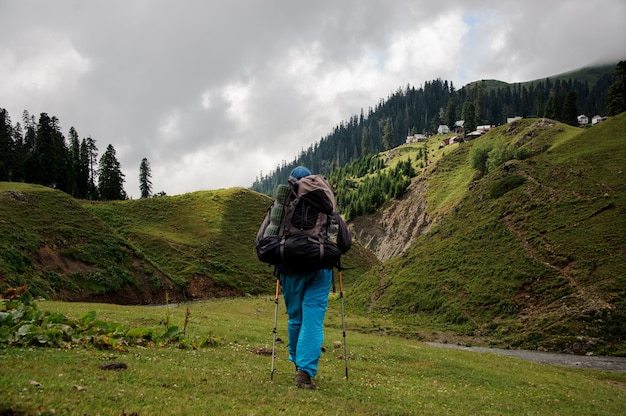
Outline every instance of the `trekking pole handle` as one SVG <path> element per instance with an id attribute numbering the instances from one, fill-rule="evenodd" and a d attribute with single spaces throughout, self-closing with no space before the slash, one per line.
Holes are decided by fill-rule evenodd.
<path id="1" fill-rule="evenodd" d="M 279 293 L 280 280 L 278 278 L 276 281 L 275 302 L 276 303 L 278 303 Z"/>
<path id="2" fill-rule="evenodd" d="M 343 292 L 342 275 L 342 270 L 339 270 L 339 279 L 340 293 L 340 297 L 343 297 Z"/>

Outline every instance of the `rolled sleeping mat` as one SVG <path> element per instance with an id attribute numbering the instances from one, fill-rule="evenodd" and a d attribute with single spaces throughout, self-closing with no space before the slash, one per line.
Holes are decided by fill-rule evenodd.
<path id="1" fill-rule="evenodd" d="M 264 233 L 263 236 L 264 237 L 276 235 L 278 235 L 279 229 L 279 225 L 269 224 L 266 228 Z"/>
<path id="2" fill-rule="evenodd" d="M 285 210 L 285 206 L 277 201 L 275 201 L 271 209 L 270 214 L 270 222 L 266 228 L 263 234 L 264 237 L 272 235 L 278 235 L 279 231 L 280 224 L 282 220 Z"/>
<path id="3" fill-rule="evenodd" d="M 279 225 L 282 220 L 285 210 L 285 208 L 283 204 L 279 204 L 277 201 L 272 208 L 271 212 L 270 213 L 270 221 L 272 224 Z"/>
<path id="4" fill-rule="evenodd" d="M 284 203 L 290 191 L 290 187 L 289 185 L 281 184 L 280 186 L 279 184 L 275 191 L 275 199 L 282 204 Z"/>
<path id="5" fill-rule="evenodd" d="M 275 201 L 272 207 L 270 214 L 270 223 L 265 230 L 263 235 L 264 237 L 274 235 L 278 235 L 279 231 L 280 224 L 284 215 L 285 211 L 284 203 L 291 189 L 289 185 L 280 184 L 276 189 L 275 194 Z"/>

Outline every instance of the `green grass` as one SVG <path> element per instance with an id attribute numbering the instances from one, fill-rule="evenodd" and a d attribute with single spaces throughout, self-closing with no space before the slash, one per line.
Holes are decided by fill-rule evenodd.
<path id="1" fill-rule="evenodd" d="M 86 204 L 85 209 L 109 225 L 140 253 L 172 280 L 183 286 L 198 276 L 208 277 L 219 287 L 233 288 L 236 294 L 250 294 L 271 293 L 275 280 L 272 274 L 273 268 L 259 261 L 255 251 L 255 236 L 271 202 L 267 196 L 241 188 L 231 188 L 212 191 L 200 191 L 173 197 L 154 198 L 131 201 Z M 356 245 L 345 257 L 344 264 L 364 271 L 376 262 L 370 253 Z"/>
<path id="2" fill-rule="evenodd" d="M 466 146 L 457 144 L 453 144 L 446 149 L 447 154 L 444 160 L 439 163 L 435 163 L 431 170 L 428 195 L 429 211 L 436 212 L 440 215 L 449 211 L 450 208 L 456 205 L 465 196 L 468 187 L 473 178 L 474 174 L 467 162 Z"/>
<path id="3" fill-rule="evenodd" d="M 262 415 L 268 414 L 311 415 L 359 414 L 368 415 L 450 414 L 461 415 L 611 415 L 620 414 L 626 404 L 626 374 L 621 374 L 543 365 L 492 354 L 434 348 L 413 339 L 358 333 L 364 319 L 346 314 L 349 377 L 346 381 L 342 350 L 333 350 L 333 341 L 342 341 L 339 298 L 332 296 L 327 319 L 326 338 L 317 381 L 321 388 L 317 391 L 298 390 L 293 385 L 293 366 L 287 359 L 286 344 L 277 344 L 276 371 L 270 382 L 271 356 L 253 353 L 259 349 L 271 350 L 274 304 L 271 295 L 241 299 L 224 299 L 163 307 L 121 306 L 100 304 L 40 302 L 41 309 L 78 317 L 94 309 L 101 319 L 113 321 L 127 327 L 148 326 L 158 328 L 167 315 L 172 323 L 182 325 L 188 306 L 190 310 L 188 337 L 203 336 L 211 332 L 219 342 L 217 346 L 188 350 L 152 347 L 144 348 L 131 347 L 125 352 L 90 349 L 12 348 L 0 350 L 0 411 L 31 415 L 40 414 L 160 415 L 203 414 Z M 286 317 L 282 301 L 279 306 L 278 336 L 286 340 Z M 100 370 L 99 364 L 123 361 L 129 368 L 119 371 Z"/>
<path id="4" fill-rule="evenodd" d="M 105 224 L 83 209 L 77 201 L 60 191 L 37 185 L 0 182 L 0 189 L 0 275 L 0 289 L 27 284 L 32 293 L 42 296 L 53 294 L 70 298 L 95 285 L 100 292 L 117 290 L 121 279 L 123 285 L 140 285 L 135 277 L 127 271 L 133 256 L 125 243 Z"/>
<path id="5" fill-rule="evenodd" d="M 219 286 L 232 287 L 242 293 L 246 292 L 257 293 L 261 290 L 268 290 L 271 285 L 270 275 L 254 256 L 254 237 L 269 204 L 269 199 L 259 194 L 239 188 L 223 190 L 195 192 L 177 196 L 85 205 L 85 208 L 114 229 L 172 280 L 182 286 L 192 280 L 196 275 L 209 276 Z"/>
<path id="6" fill-rule="evenodd" d="M 271 202 L 269 197 L 241 188 L 194 192 L 177 196 L 106 202 L 78 201 L 63 192 L 38 185 L 0 182 L 0 291 L 26 284 L 33 295 L 62 300 L 81 300 L 108 301 L 116 303 L 163 303 L 166 290 L 171 299 L 182 300 L 186 296 L 193 299 L 250 294 L 272 293 L 274 279 L 272 267 L 259 261 L 254 248 L 256 233 Z M 354 248 L 345 256 L 344 264 L 363 272 L 377 261 L 371 253 L 355 243 Z"/>

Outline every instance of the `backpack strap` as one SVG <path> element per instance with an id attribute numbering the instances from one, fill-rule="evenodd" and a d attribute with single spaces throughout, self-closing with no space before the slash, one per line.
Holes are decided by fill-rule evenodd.
<path id="1" fill-rule="evenodd" d="M 323 262 L 324 258 L 324 249 L 325 251 L 324 244 L 324 240 L 322 236 L 320 234 L 318 237 L 318 241 L 320 249 L 319 254 L 320 255 L 319 260 L 320 258 L 320 263 Z"/>
<path id="2" fill-rule="evenodd" d="M 282 263 L 285 263 L 285 244 L 286 240 L 285 236 L 280 235 L 281 239 L 279 245 L 279 254 L 280 258 L 282 261 Z"/>
<path id="3" fill-rule="evenodd" d="M 285 213 L 279 227 L 278 236 L 280 237 L 279 250 L 280 259 L 284 263 L 286 262 L 285 257 L 285 249 L 286 237 L 290 227 L 291 221 L 295 207 L 299 200 L 297 195 L 298 183 L 297 179 L 290 177 L 288 181 L 290 189 L 289 194 L 285 198 L 284 202 L 285 208 Z"/>
<path id="4" fill-rule="evenodd" d="M 284 239 L 285 235 L 286 235 L 290 228 L 292 218 L 296 207 L 299 201 L 298 196 L 292 191 L 292 198 L 288 198 L 289 203 L 285 205 L 285 214 L 280 225 L 279 231 L 278 235 Z"/>

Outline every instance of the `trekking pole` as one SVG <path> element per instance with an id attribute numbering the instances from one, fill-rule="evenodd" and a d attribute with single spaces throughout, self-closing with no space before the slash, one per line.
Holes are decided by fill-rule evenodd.
<path id="1" fill-rule="evenodd" d="M 274 366 L 275 358 L 275 350 L 277 334 L 277 317 L 278 313 L 279 293 L 279 286 L 280 282 L 277 278 L 276 284 L 275 301 L 274 299 L 275 305 L 274 325 L 273 330 L 273 343 L 272 352 L 271 369 L 270 380 L 273 380 L 273 375 L 275 370 Z"/>
<path id="2" fill-rule="evenodd" d="M 342 270 L 340 267 L 339 272 L 339 286 L 340 290 L 341 308 L 342 327 L 343 335 L 344 363 L 345 361 L 345 375 L 347 381 L 348 379 L 348 361 L 346 341 L 346 328 L 345 323 L 344 300 L 343 295 L 342 274 Z"/>

